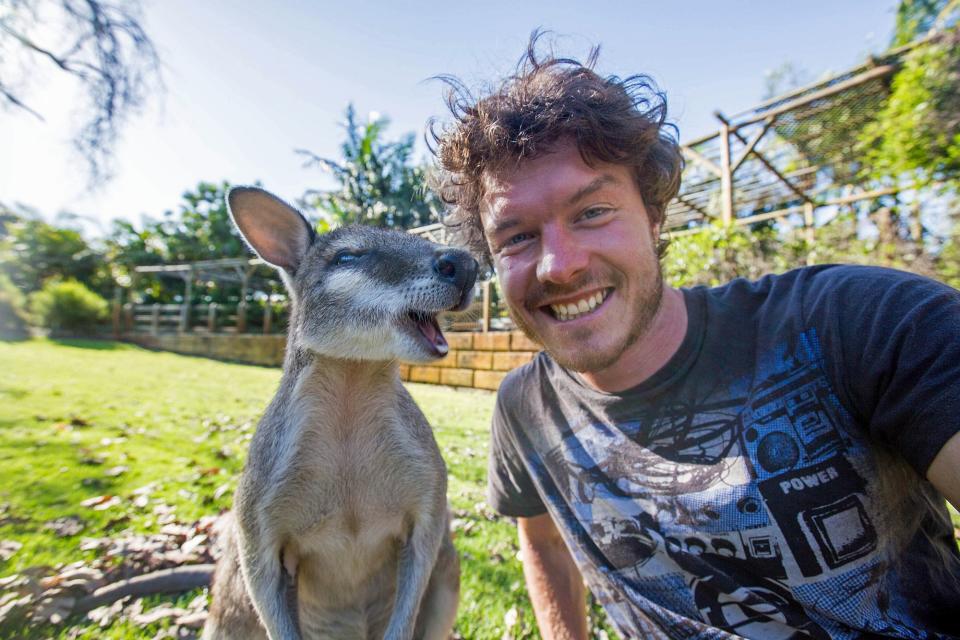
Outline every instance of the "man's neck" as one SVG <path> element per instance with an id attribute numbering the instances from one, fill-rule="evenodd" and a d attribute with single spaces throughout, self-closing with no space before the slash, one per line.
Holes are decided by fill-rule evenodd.
<path id="1" fill-rule="evenodd" d="M 618 392 L 635 386 L 645 381 L 658 371 L 670 360 L 680 347 L 685 337 L 688 324 L 688 315 L 682 292 L 676 289 L 665 286 L 659 309 L 648 330 L 635 341 L 620 357 L 614 364 L 600 371 L 584 372 L 579 374 L 585 382 L 596 389 L 607 392 Z"/>

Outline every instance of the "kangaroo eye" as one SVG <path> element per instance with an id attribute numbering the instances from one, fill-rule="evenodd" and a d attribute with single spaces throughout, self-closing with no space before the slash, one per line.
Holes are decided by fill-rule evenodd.
<path id="1" fill-rule="evenodd" d="M 363 254 L 349 251 L 341 251 L 336 254 L 330 263 L 337 266 L 348 264 L 354 262 L 362 257 Z"/>

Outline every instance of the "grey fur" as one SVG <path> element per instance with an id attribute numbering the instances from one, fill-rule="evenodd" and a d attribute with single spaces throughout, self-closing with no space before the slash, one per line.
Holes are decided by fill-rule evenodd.
<path id="1" fill-rule="evenodd" d="M 255 433 L 234 503 L 235 518 L 224 533 L 225 549 L 214 577 L 211 610 L 203 638 L 294 640 L 301 638 L 372 639 L 447 638 L 452 630 L 459 586 L 459 564 L 450 538 L 445 466 L 427 421 L 399 381 L 396 360 L 425 361 L 440 356 L 419 333 L 409 315 L 413 311 L 430 314 L 467 305 L 477 263 L 464 252 L 442 247 L 408 234 L 354 226 L 316 236 L 297 212 L 264 190 L 237 187 L 227 195 L 232 218 L 253 248 L 280 268 L 292 300 L 288 343 L 281 382 Z M 438 269 L 438 260 L 452 269 Z"/>

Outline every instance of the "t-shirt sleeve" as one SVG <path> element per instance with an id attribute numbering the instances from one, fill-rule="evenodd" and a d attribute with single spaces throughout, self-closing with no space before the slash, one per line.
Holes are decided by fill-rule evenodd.
<path id="1" fill-rule="evenodd" d="M 532 517 L 547 512 L 543 503 L 524 463 L 512 430 L 519 428 L 512 417 L 514 414 L 505 407 L 510 401 L 505 399 L 502 385 L 498 396 L 492 422 L 488 470 L 487 501 L 490 507 L 502 515 L 514 517 Z"/>
<path id="2" fill-rule="evenodd" d="M 902 454 L 920 474 L 925 475 L 929 465 L 946 442 L 960 430 L 960 292 L 948 286 L 923 277 L 885 269 L 864 269 L 850 272 L 834 289 L 831 303 L 822 306 L 833 317 L 832 346 L 827 343 L 828 353 L 843 353 L 841 358 L 826 357 L 834 377 L 859 421 L 867 426 L 871 435 Z"/>

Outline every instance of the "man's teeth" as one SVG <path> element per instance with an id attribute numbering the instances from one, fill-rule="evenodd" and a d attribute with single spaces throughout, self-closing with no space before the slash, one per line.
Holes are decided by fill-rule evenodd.
<path id="1" fill-rule="evenodd" d="M 606 295 L 606 291 L 601 291 L 573 303 L 555 304 L 550 306 L 556 318 L 562 321 L 571 320 L 583 314 L 591 311 L 605 299 Z"/>

